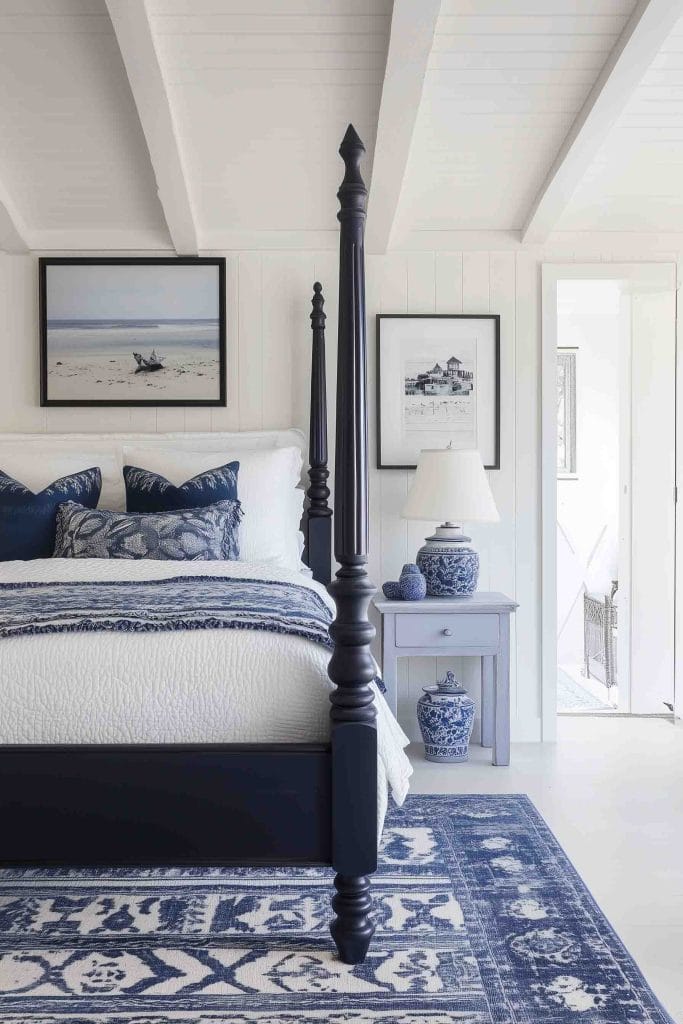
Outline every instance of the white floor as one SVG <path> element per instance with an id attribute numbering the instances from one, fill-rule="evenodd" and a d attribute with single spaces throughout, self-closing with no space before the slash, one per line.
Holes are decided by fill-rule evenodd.
<path id="1" fill-rule="evenodd" d="M 618 688 L 614 687 L 609 691 L 601 681 L 593 677 L 587 678 L 584 674 L 583 665 L 573 664 L 558 664 L 557 710 L 558 714 L 567 713 L 594 713 L 604 711 L 610 713 L 618 708 Z"/>
<path id="2" fill-rule="evenodd" d="M 626 945 L 664 1006 L 679 1024 L 683 1024 L 683 724 L 659 719 L 583 717 L 559 719 L 557 744 L 513 744 L 510 768 L 490 766 L 490 753 L 477 746 L 471 748 L 470 761 L 460 765 L 435 765 L 424 761 L 420 745 L 411 745 L 410 753 L 415 769 L 411 790 L 415 793 L 526 793 L 544 817 L 602 909 Z"/>

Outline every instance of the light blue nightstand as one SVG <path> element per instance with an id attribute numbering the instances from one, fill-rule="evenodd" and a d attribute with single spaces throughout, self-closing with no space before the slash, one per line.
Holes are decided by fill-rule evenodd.
<path id="1" fill-rule="evenodd" d="M 382 676 L 387 688 L 386 699 L 395 715 L 397 708 L 397 661 L 399 657 L 440 656 L 477 656 L 481 658 L 481 719 L 482 747 L 493 747 L 492 760 L 493 765 L 508 765 L 510 760 L 510 616 L 519 605 L 501 593 L 476 592 L 467 598 L 430 598 L 420 601 L 392 601 L 376 597 L 373 602 L 382 619 Z"/>

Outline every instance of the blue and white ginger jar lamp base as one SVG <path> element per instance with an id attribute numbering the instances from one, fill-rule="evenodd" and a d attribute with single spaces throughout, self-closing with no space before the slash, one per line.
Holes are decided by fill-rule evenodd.
<path id="1" fill-rule="evenodd" d="M 435 685 L 423 688 L 424 694 L 418 701 L 417 715 L 424 743 L 426 760 L 441 763 L 456 763 L 468 760 L 469 742 L 473 727 L 475 708 L 474 702 L 463 688 L 458 685 L 453 673 L 449 671 L 444 679 Z"/>
<path id="2" fill-rule="evenodd" d="M 479 555 L 470 545 L 470 538 L 464 535 L 460 526 L 447 522 L 435 530 L 434 534 L 426 539 L 426 543 L 418 552 L 416 559 L 417 566 L 426 579 L 428 596 L 437 597 L 450 597 L 467 596 L 475 592 L 477 588 L 479 572 Z"/>

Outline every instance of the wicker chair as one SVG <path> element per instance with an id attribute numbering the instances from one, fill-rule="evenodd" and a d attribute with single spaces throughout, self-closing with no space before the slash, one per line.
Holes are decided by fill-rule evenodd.
<path id="1" fill-rule="evenodd" d="M 614 580 L 610 594 L 602 596 L 584 594 L 584 673 L 587 678 L 594 677 L 601 680 L 608 690 L 617 685 L 617 660 L 616 647 L 617 625 L 617 607 L 614 599 L 618 586 L 618 581 Z"/>

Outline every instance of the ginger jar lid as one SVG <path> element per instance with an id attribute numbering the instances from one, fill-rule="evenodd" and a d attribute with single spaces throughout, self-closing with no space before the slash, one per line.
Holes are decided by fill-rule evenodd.
<path id="1" fill-rule="evenodd" d="M 447 671 L 445 678 L 434 685 L 423 687 L 423 692 L 431 696 L 456 696 L 466 698 L 461 703 L 472 702 L 468 696 L 466 689 L 458 683 L 452 671 Z"/>

